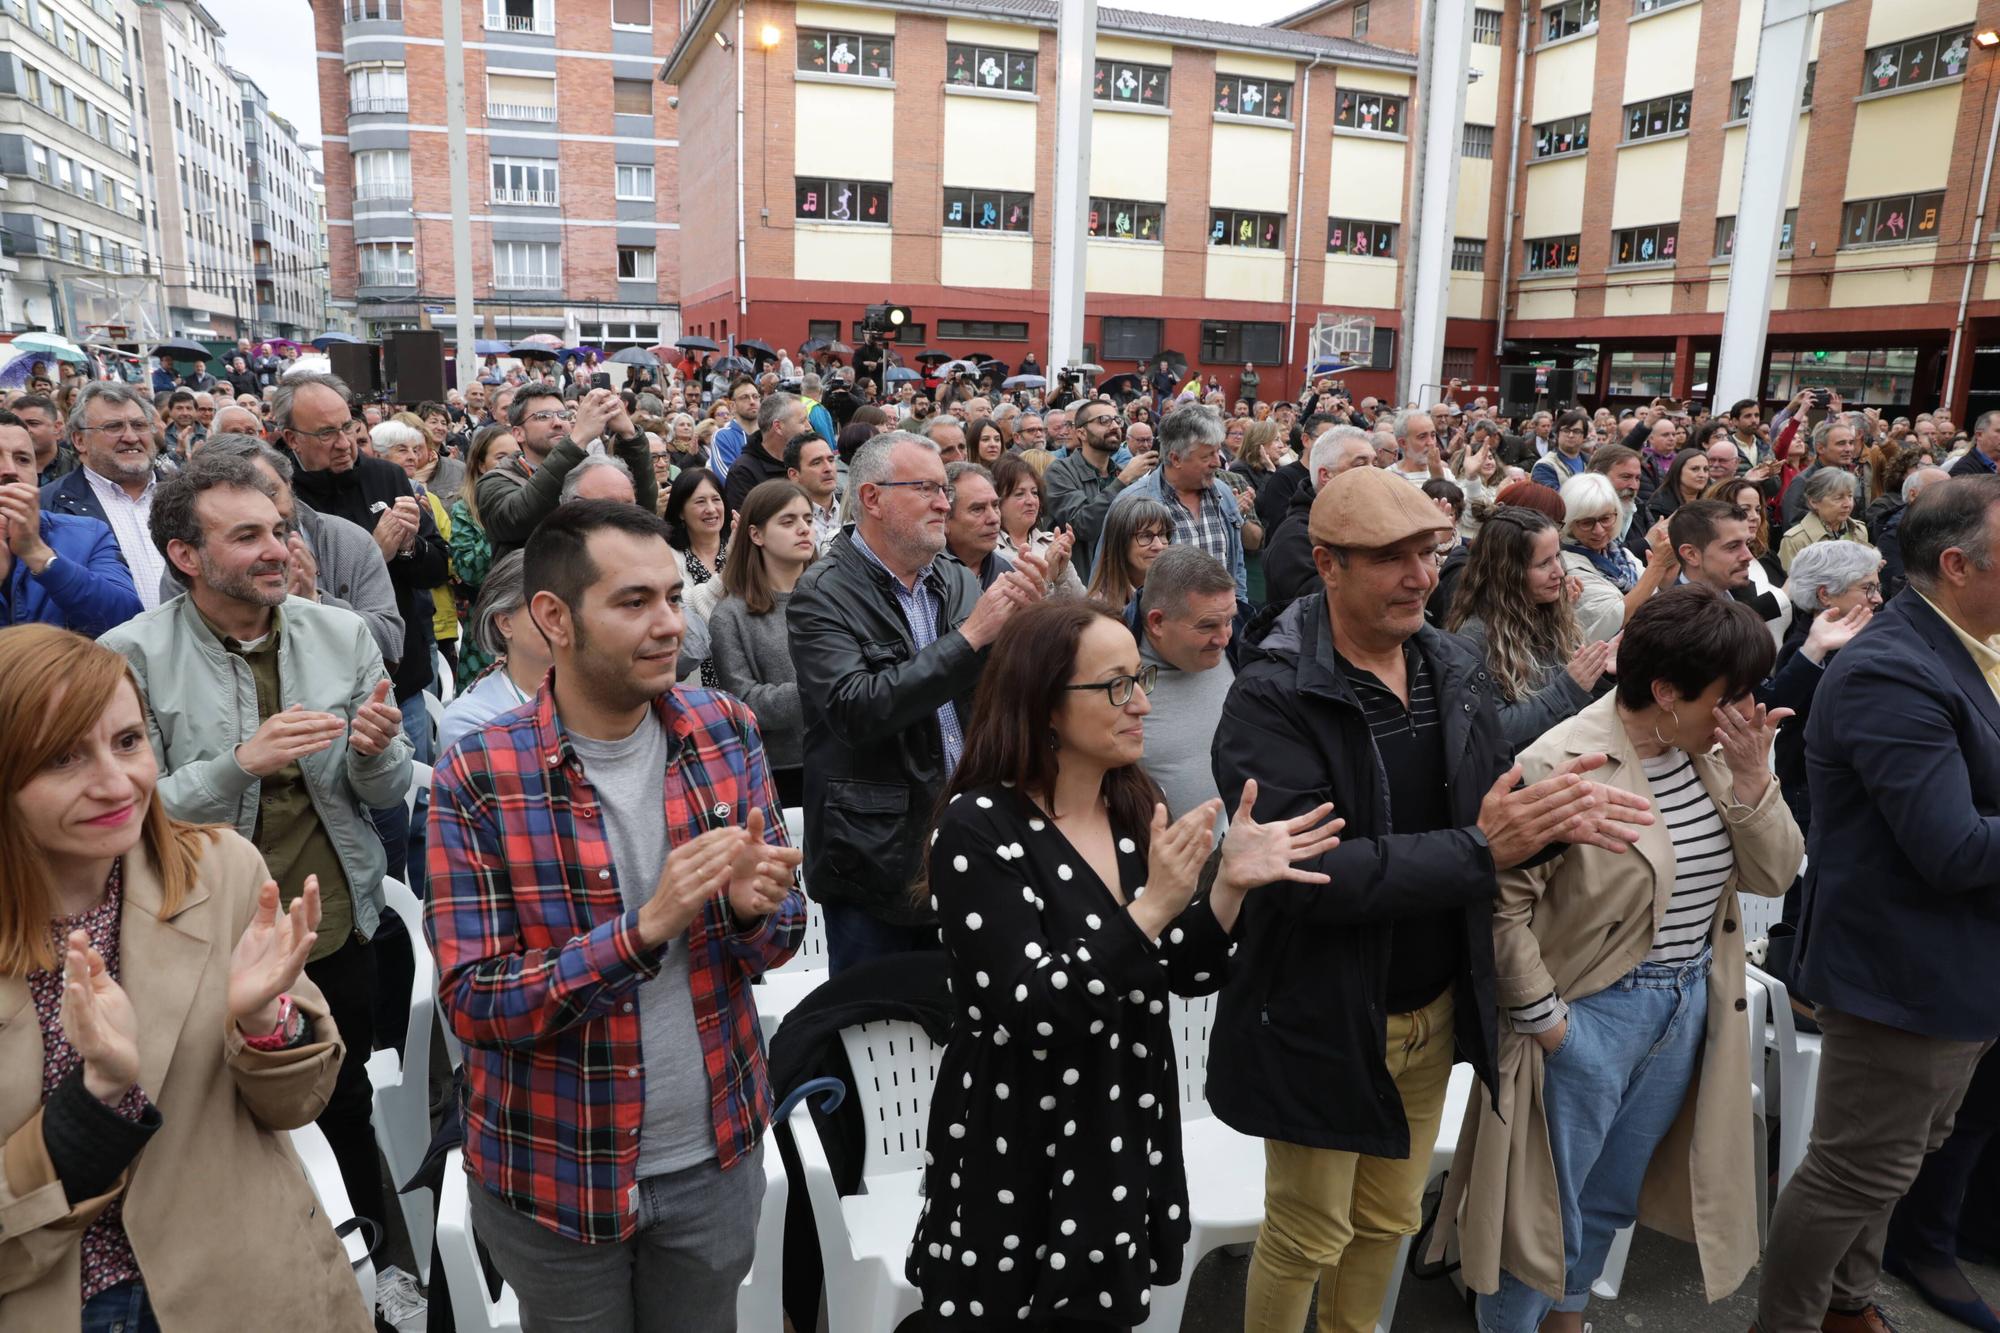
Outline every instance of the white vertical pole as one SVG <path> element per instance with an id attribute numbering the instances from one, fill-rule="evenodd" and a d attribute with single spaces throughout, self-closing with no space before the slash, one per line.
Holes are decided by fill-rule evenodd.
<path id="1" fill-rule="evenodd" d="M 1459 165 L 1465 108 L 1473 0 L 1425 0 L 1426 20 L 1420 41 L 1418 103 L 1421 114 L 1413 191 L 1413 221 L 1404 258 L 1403 339 L 1398 397 L 1404 402 L 1416 402 L 1421 386 L 1439 382 L 1441 376 Z"/>
<path id="2" fill-rule="evenodd" d="M 451 245 L 458 370 L 457 385 L 462 390 L 476 379 L 478 362 L 474 346 L 476 334 L 470 213 L 469 157 L 461 0 L 444 0 L 441 4 L 448 148 L 449 198 L 451 213 Z"/>
<path id="3" fill-rule="evenodd" d="M 1044 371 L 1052 378 L 1059 367 L 1076 363 L 1082 356 L 1085 297 L 1086 225 L 1089 193 L 1091 150 L 1092 82 L 1095 50 L 1096 0 L 1058 0 L 1058 78 L 1056 151 L 1054 155 L 1054 207 L 1051 213 L 1051 257 L 1049 295 L 1048 348 Z"/>

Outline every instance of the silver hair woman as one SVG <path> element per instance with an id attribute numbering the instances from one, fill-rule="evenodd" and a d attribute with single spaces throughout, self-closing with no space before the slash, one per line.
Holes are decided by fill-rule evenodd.
<path id="1" fill-rule="evenodd" d="M 1781 669 L 1795 652 L 1806 652 L 1809 657 L 1820 651 L 1807 640 L 1815 621 L 1823 617 L 1846 623 L 1865 624 L 1882 605 L 1882 557 L 1877 548 L 1859 541 L 1821 541 L 1799 550 L 1794 557 L 1784 591 L 1797 609 L 1776 659 Z M 1810 810 L 1805 761 L 1805 733 L 1813 699 L 1809 694 L 1780 728 L 1774 747 L 1774 768 L 1788 805 L 1802 831 L 1810 828 Z M 1819 663 L 1822 668 L 1829 666 L 1834 652 L 1824 652 Z M 1786 920 L 1794 919 L 1795 911 L 1787 911 Z"/>
<path id="2" fill-rule="evenodd" d="M 1602 473 L 1585 472 L 1566 479 L 1560 490 L 1564 511 L 1561 544 L 1563 569 L 1581 585 L 1574 604 L 1578 626 L 1586 643 L 1607 640 L 1618 633 L 1624 622 L 1662 586 L 1674 570 L 1670 552 L 1656 555 L 1643 564 L 1617 539 L 1622 512 L 1615 488 Z"/>

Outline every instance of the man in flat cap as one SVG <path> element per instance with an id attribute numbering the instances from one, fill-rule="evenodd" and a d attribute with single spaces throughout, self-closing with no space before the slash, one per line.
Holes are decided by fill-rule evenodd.
<path id="1" fill-rule="evenodd" d="M 1486 1086 L 1494 1086 L 1497 1032 L 1491 914 L 1499 870 L 1526 863 L 1557 841 L 1624 849 L 1652 819 L 1646 801 L 1585 779 L 1605 756 L 1583 756 L 1544 781 L 1524 788 L 1498 724 L 1493 681 L 1477 652 L 1424 621 L 1449 520 L 1419 489 L 1372 467 L 1332 475 L 1311 505 L 1308 528 L 1319 587 L 1294 601 L 1246 651 L 1214 738 L 1214 776 L 1228 810 L 1254 778 L 1258 820 L 1291 818 L 1330 800 L 1346 823 L 1341 844 L 1311 867 L 1331 877 L 1326 885 L 1268 885 L 1248 895 L 1210 1046 L 1207 1097 L 1222 1121 L 1266 1140 L 1266 1210 L 1247 1285 L 1247 1333 L 1296 1333 L 1319 1283 L 1319 1329 L 1361 1333 L 1374 1330 L 1402 1240 L 1420 1225 L 1420 1201 L 1454 1058 L 1469 1060 Z"/>

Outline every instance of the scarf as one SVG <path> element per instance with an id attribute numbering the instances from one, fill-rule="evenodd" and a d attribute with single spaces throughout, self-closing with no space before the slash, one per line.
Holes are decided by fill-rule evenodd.
<path id="1" fill-rule="evenodd" d="M 1614 542 L 1601 553 L 1576 542 L 1566 541 L 1562 545 L 1562 550 L 1582 556 L 1622 593 L 1630 592 L 1636 584 L 1640 572 L 1633 567 L 1635 562 Z"/>

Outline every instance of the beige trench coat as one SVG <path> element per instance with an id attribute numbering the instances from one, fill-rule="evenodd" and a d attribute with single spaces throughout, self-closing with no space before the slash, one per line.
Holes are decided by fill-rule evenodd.
<path id="1" fill-rule="evenodd" d="M 1565 1277 L 1560 1212 L 1543 1099 L 1543 1051 L 1532 1037 L 1506 1030 L 1505 1007 L 1533 1002 L 1552 991 L 1572 1001 L 1610 986 L 1642 962 L 1673 890 L 1675 866 L 1670 834 L 1658 821 L 1624 854 L 1578 847 L 1536 867 L 1502 872 L 1494 919 L 1497 1001 L 1503 1010 L 1496 1110 L 1486 1097 L 1474 1098 L 1464 1122 L 1430 1253 L 1438 1257 L 1455 1234 L 1467 1287 L 1491 1294 L 1503 1269 L 1547 1295 L 1560 1298 Z M 1694 756 L 1695 769 L 1730 830 L 1737 865 L 1713 924 L 1706 1033 L 1693 1088 L 1645 1173 L 1638 1220 L 1697 1247 L 1709 1302 L 1734 1292 L 1757 1258 L 1743 947 L 1736 892 L 1779 897 L 1796 877 L 1804 842 L 1774 779 L 1755 808 L 1736 803 L 1727 766 L 1718 752 Z M 1576 755 L 1604 752 L 1609 759 L 1593 778 L 1650 798 L 1650 787 L 1615 709 L 1615 696 L 1606 696 L 1544 735 L 1520 756 L 1529 783 Z"/>
<path id="2" fill-rule="evenodd" d="M 217 830 L 200 863 L 197 881 L 177 912 L 163 919 L 161 879 L 142 847 L 126 857 L 120 976 L 138 1018 L 142 1085 L 160 1111 L 162 1125 L 112 1191 L 71 1208 L 42 1138 L 42 1038 L 25 976 L 0 976 L 0 1262 L 0 1333 L 75 1333 L 81 1322 L 80 1236 L 122 1189 L 125 1226 L 162 1333 L 207 1333 L 212 1330 L 282 1330 L 286 1333 L 365 1333 L 373 1327 L 342 1249 L 282 1131 L 313 1121 L 332 1091 L 343 1047 L 319 991 L 303 975 L 290 994 L 314 1024 L 316 1041 L 292 1051 L 264 1054 L 247 1049 L 225 1015 L 229 962 L 267 872 L 256 848 L 233 831 Z"/>

